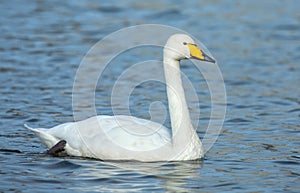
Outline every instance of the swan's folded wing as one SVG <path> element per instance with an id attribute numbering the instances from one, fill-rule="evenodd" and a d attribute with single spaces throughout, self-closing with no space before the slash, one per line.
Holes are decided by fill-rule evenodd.
<path id="1" fill-rule="evenodd" d="M 154 122 L 129 116 L 96 116 L 98 117 L 93 117 L 84 121 L 77 122 L 75 127 L 76 127 L 81 138 L 85 146 L 95 155 L 93 156 L 99 158 L 103 157 L 108 158 L 110 157 L 113 158 L 125 156 L 137 156 L 133 154 L 156 150 L 166 145 L 171 145 L 171 137 L 170 130 L 165 127 L 164 126 Z"/>

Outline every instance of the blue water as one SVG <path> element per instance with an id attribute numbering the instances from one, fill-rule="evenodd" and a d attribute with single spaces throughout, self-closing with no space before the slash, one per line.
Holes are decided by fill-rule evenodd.
<path id="1" fill-rule="evenodd" d="M 13 0 L 0 2 L 0 94 L 0 192 L 154 192 L 298 192 L 300 188 L 300 63 L 300 3 L 294 0 L 286 1 L 185 1 L 155 1 L 143 2 L 125 1 L 121 3 L 117 1 L 102 2 L 94 1 L 21 1 Z M 110 162 L 70 157 L 53 157 L 42 154 L 46 150 L 35 135 L 22 127 L 25 122 L 33 127 L 50 127 L 73 120 L 72 103 L 72 88 L 75 74 L 83 56 L 97 41 L 116 30 L 133 25 L 149 23 L 165 24 L 185 30 L 203 42 L 217 59 L 225 81 L 227 96 L 227 112 L 222 131 L 213 147 L 207 153 L 203 161 L 164 163 Z M 107 72 L 107 78 L 96 90 L 97 113 L 111 114 L 109 90 L 114 84 L 115 76 L 128 64 L 157 57 L 158 50 L 131 52 L 116 61 L 115 69 Z M 148 83 L 135 91 L 130 99 L 132 113 L 143 118 L 149 118 L 148 108 L 153 96 L 165 103 L 165 90 L 162 84 L 153 85 Z M 194 76 L 192 68 L 186 65 L 183 70 L 192 77 L 195 85 L 199 84 L 199 93 L 201 112 L 198 133 L 201 139 L 210 114 L 210 96 L 202 76 Z M 170 121 L 166 120 L 165 124 L 169 127 Z M 192 111 L 191 117 L 198 117 Z"/>

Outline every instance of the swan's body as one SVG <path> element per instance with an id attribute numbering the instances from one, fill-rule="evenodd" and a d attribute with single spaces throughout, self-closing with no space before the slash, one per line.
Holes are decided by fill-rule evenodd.
<path id="1" fill-rule="evenodd" d="M 181 34 L 177 34 L 170 37 L 165 46 L 164 51 L 164 68 L 167 87 L 167 92 L 171 122 L 172 130 L 152 121 L 141 119 L 135 117 L 122 115 L 116 116 L 107 116 L 103 115 L 92 117 L 82 121 L 62 124 L 50 129 L 34 129 L 24 125 L 29 129 L 34 131 L 46 146 L 51 147 L 61 140 L 66 140 L 67 143 L 65 149 L 69 155 L 95 158 L 103 160 L 128 160 L 151 161 L 167 161 L 192 160 L 202 158 L 204 155 L 201 142 L 191 122 L 181 81 L 179 60 L 186 58 L 194 58 L 210 62 L 214 62 L 214 60 L 206 55 L 195 45 L 193 40 L 189 36 Z"/>

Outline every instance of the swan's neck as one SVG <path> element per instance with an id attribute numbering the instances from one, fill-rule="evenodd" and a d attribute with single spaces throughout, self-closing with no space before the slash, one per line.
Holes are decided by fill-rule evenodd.
<path id="1" fill-rule="evenodd" d="M 166 83 L 167 96 L 168 100 L 170 116 L 172 129 L 173 145 L 178 146 L 185 147 L 191 143 L 191 142 L 196 140 L 199 144 L 201 143 L 196 132 L 193 128 L 190 117 L 186 100 L 182 83 L 181 76 L 180 65 L 178 60 L 171 59 L 170 57 L 165 56 L 164 61 L 164 68 Z"/>

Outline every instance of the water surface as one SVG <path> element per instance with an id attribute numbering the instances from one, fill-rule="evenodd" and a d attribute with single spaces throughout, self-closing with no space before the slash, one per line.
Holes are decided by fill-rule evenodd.
<path id="1" fill-rule="evenodd" d="M 234 4 L 230 1 L 199 1 L 178 2 L 164 1 L 147 3 L 130 1 L 100 3 L 96 1 L 20 1 L 1 1 L 0 22 L 1 35 L 0 40 L 0 155 L 1 169 L 0 192 L 64 192 L 68 191 L 107 192 L 178 191 L 183 192 L 298 192 L 300 187 L 300 102 L 299 98 L 300 66 L 300 18 L 298 1 L 241 1 Z M 45 148 L 33 134 L 23 128 L 22 124 L 27 123 L 33 127 L 50 127 L 73 120 L 72 113 L 72 87 L 76 70 L 82 58 L 93 44 L 113 31 L 132 25 L 144 23 L 156 23 L 170 25 L 185 30 L 206 44 L 218 62 L 224 77 L 227 93 L 227 111 L 225 123 L 217 142 L 206 155 L 203 161 L 168 163 L 104 162 L 96 160 L 67 157 L 51 157 L 43 154 Z M 147 59 L 159 57 L 159 51 L 142 51 L 132 51 L 120 57 L 110 75 L 98 88 L 96 94 L 97 112 L 101 114 L 111 114 L 109 89 L 113 84 L 117 74 L 126 65 Z M 144 84 L 131 96 L 132 113 L 141 117 L 149 118 L 148 109 L 154 96 L 165 103 L 164 85 Z M 198 134 L 202 139 L 210 114 L 210 97 L 201 73 L 197 73 L 187 64 L 183 69 L 200 88 L 198 92 L 201 110 Z M 190 117 L 198 117 L 193 111 Z M 170 125 L 168 119 L 165 124 Z"/>

